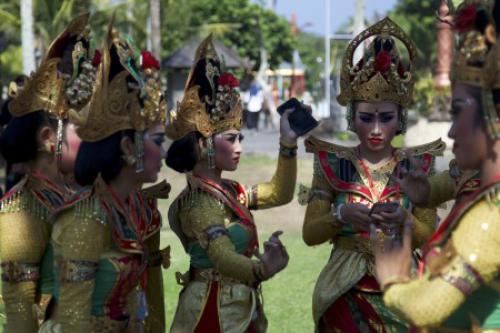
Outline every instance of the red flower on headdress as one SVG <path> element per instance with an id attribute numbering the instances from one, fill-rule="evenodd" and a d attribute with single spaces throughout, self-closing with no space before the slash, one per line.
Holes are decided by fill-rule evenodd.
<path id="1" fill-rule="evenodd" d="M 91 62 L 92 66 L 96 68 L 98 67 L 101 62 L 101 55 L 100 51 L 96 49 L 94 53 L 94 56 Z"/>
<path id="2" fill-rule="evenodd" d="M 218 80 L 218 84 L 222 86 L 229 86 L 230 88 L 234 88 L 239 86 L 239 81 L 233 74 L 226 72 L 220 76 Z"/>
<path id="3" fill-rule="evenodd" d="M 475 4 L 471 4 L 460 10 L 457 16 L 455 24 L 455 28 L 460 32 L 463 32 L 468 30 L 472 28 L 475 24 L 477 16 L 477 8 Z"/>
<path id="4" fill-rule="evenodd" d="M 377 71 L 383 73 L 387 72 L 390 68 L 391 64 L 391 56 L 388 52 L 384 51 L 380 51 L 376 57 L 374 67 L 375 71 Z"/>
<path id="5" fill-rule="evenodd" d="M 141 52 L 142 64 L 142 68 L 145 69 L 151 68 L 160 69 L 160 64 L 156 58 L 148 51 L 143 51 Z"/>

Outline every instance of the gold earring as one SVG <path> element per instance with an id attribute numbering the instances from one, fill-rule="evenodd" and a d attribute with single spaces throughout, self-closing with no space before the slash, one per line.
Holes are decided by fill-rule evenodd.
<path id="1" fill-rule="evenodd" d="M 132 155 L 127 155 L 123 157 L 123 158 L 128 166 L 133 166 L 136 162 L 137 161 L 135 157 Z"/>
<path id="2" fill-rule="evenodd" d="M 50 154 L 54 153 L 55 147 L 53 143 L 49 141 L 45 141 L 42 146 L 39 147 L 37 151 L 40 152 L 48 153 Z"/>

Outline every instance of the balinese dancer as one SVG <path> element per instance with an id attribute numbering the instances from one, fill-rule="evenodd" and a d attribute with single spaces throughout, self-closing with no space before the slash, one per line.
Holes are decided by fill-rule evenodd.
<path id="1" fill-rule="evenodd" d="M 500 50 L 495 35 L 494 21 L 487 1 L 467 1 L 458 8 L 455 24 L 460 36 L 453 69 L 452 110 L 453 123 L 448 135 L 454 140 L 453 150 L 459 167 L 463 170 L 481 170 L 480 189 L 468 195 L 457 202 L 448 216 L 424 247 L 424 268 L 419 278 L 411 279 L 409 272 L 411 229 L 406 227 L 402 245 L 389 240 L 379 242 L 374 231 L 377 278 L 385 291 L 384 300 L 388 307 L 413 324 L 428 332 L 500 332 L 500 298 L 499 283 L 500 259 L 498 255 L 500 242 L 500 128 L 499 96 Z"/>
<path id="2" fill-rule="evenodd" d="M 337 97 L 340 103 L 348 106 L 348 127 L 357 134 L 360 144 L 355 147 L 346 147 L 321 141 L 313 137 L 306 140 L 307 151 L 315 153 L 314 172 L 311 190 L 303 193 L 301 198 L 307 207 L 303 229 L 303 238 L 307 245 L 313 246 L 327 242 L 334 243 L 330 259 L 318 278 L 313 295 L 313 314 L 317 332 L 402 332 L 408 326 L 383 305 L 381 289 L 374 276 L 374 263 L 369 241 L 369 225 L 375 221 L 386 237 L 398 237 L 398 231 L 406 216 L 415 216 L 414 228 L 416 245 L 423 244 L 435 229 L 436 213 L 434 209 L 414 209 L 407 197 L 400 192 L 398 184 L 392 179 L 404 168 L 409 168 L 408 153 L 418 158 L 421 172 L 428 174 L 432 172 L 435 155 L 441 154 L 445 146 L 440 140 L 416 147 L 403 150 L 393 148 L 391 142 L 394 136 L 406 130 L 406 108 L 410 105 L 412 97 L 415 46 L 404 32 L 390 18 L 385 18 L 360 34 L 351 41 L 344 58 L 341 80 L 341 94 Z M 353 56 L 356 49 L 369 37 L 374 37 L 364 56 L 357 64 L 353 64 Z M 405 66 L 399 56 L 396 46 L 396 38 L 408 49 L 410 64 Z M 376 203 L 379 211 L 370 210 Z"/>
<path id="3" fill-rule="evenodd" d="M 222 171 L 236 171 L 241 154 L 241 104 L 238 90 L 239 82 L 232 74 L 225 72 L 209 36 L 201 43 L 196 52 L 195 60 L 188 79 L 183 99 L 178 106 L 176 113 L 170 113 L 167 119 L 167 135 L 174 140 L 167 154 L 167 165 L 180 172 L 187 173 L 187 186 L 171 205 L 169 212 L 169 220 L 171 227 L 180 239 L 186 252 L 190 257 L 190 269 L 186 274 L 177 276 L 183 286 L 171 331 L 176 333 L 197 332 L 266 332 L 267 324 L 259 295 L 260 284 L 285 268 L 288 262 L 288 254 L 279 239 L 279 232 L 273 234 L 264 245 L 264 253 L 253 259 L 258 247 L 257 228 L 250 210 L 268 208 L 286 204 L 292 200 L 296 179 L 296 162 L 297 137 L 290 128 L 288 120 L 289 109 L 282 118 L 280 128 L 280 151 L 277 169 L 272 181 L 248 187 L 232 180 L 221 178 Z"/>
<path id="4" fill-rule="evenodd" d="M 163 252 L 153 250 L 159 243 L 157 237 L 161 227 L 161 217 L 139 190 L 144 183 L 156 182 L 165 153 L 163 147 L 165 139 L 164 126 L 166 107 L 157 78 L 159 64 L 150 53 L 138 51 L 129 39 L 121 38 L 113 28 L 111 23 L 102 53 L 102 63 L 98 70 L 95 90 L 86 113 L 71 114 L 77 127 L 77 132 L 82 141 L 75 164 L 75 179 L 82 186 L 88 186 L 63 208 L 55 220 L 52 234 L 57 280 L 58 284 L 54 295 L 57 300 L 57 308 L 52 319 L 45 324 L 42 331 L 83 332 L 129 332 L 142 330 L 147 317 L 152 319 L 148 324 L 152 331 L 161 331 L 164 327 L 163 292 L 159 289 L 149 293 L 149 288 L 157 288 L 151 281 L 148 267 L 157 266 L 168 259 L 163 257 Z"/>
<path id="5" fill-rule="evenodd" d="M 48 54 L 36 72 L 28 78 L 21 90 L 11 85 L 12 99 L 9 103 L 9 110 L 13 117 L 2 135 L 0 146 L 4 158 L 11 163 L 24 163 L 26 174 L 23 180 L 19 183 L 2 198 L 0 214 L 0 257 L 2 269 L 2 295 L 5 303 L 7 319 L 6 332 L 34 332 L 38 330 L 38 319 L 33 310 L 35 303 L 39 302 L 42 294 L 51 294 L 52 281 L 44 268 L 51 263 L 43 258 L 50 258 L 48 243 L 52 226 L 49 218 L 69 197 L 71 192 L 64 182 L 62 174 L 70 172 L 72 157 L 79 145 L 69 145 L 66 134 L 71 131 L 65 126 L 67 113 L 71 107 L 78 110 L 88 103 L 91 96 L 96 63 L 92 64 L 94 54 L 89 45 L 88 13 L 78 17 L 69 24 L 65 31 L 56 38 L 49 48 Z M 43 297 L 42 303 L 46 304 L 49 298 Z M 82 87 L 82 82 L 90 84 Z"/>

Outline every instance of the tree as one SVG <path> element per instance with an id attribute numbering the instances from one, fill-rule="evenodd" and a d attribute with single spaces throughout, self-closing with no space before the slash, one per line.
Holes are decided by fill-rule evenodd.
<path id="1" fill-rule="evenodd" d="M 410 37 L 416 45 L 418 50 L 416 66 L 419 72 L 419 76 L 426 72 L 432 71 L 434 67 L 436 58 L 436 14 L 438 7 L 439 1 L 433 0 L 398 0 L 395 9 L 390 16 Z"/>
<path id="2" fill-rule="evenodd" d="M 295 44 L 295 41 L 288 22 L 271 11 L 263 8 L 257 4 L 253 4 L 248 0 L 188 0 L 182 1 L 168 0 L 165 6 L 164 18 L 162 22 L 162 41 L 164 56 L 181 46 L 185 42 L 200 32 L 206 34 L 209 30 L 219 32 L 218 38 L 228 45 L 234 47 L 242 57 L 247 57 L 255 62 L 255 70 L 260 64 L 260 43 L 262 42 L 269 56 L 270 67 L 276 67 L 283 61 L 290 61 Z M 179 13 L 189 13 L 189 15 L 179 15 Z"/>

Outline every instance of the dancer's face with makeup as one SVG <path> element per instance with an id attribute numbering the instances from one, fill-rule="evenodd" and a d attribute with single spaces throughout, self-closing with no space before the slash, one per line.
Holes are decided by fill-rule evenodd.
<path id="1" fill-rule="evenodd" d="M 354 111 L 353 128 L 358 136 L 361 145 L 371 151 L 382 151 L 390 145 L 399 128 L 400 107 L 396 104 L 391 102 L 355 102 L 354 107 Z"/>
<path id="2" fill-rule="evenodd" d="M 217 134 L 214 137 L 215 159 L 215 164 L 218 169 L 225 171 L 233 171 L 237 169 L 242 151 L 242 147 L 241 142 L 243 140 L 243 136 L 241 132 L 235 129 L 231 129 Z"/>

